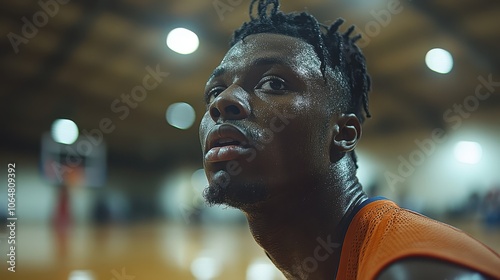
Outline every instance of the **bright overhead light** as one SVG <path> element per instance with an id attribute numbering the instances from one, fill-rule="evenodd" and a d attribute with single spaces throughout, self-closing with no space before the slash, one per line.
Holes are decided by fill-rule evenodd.
<path id="1" fill-rule="evenodd" d="M 68 280 L 94 280 L 95 278 L 92 272 L 88 270 L 75 270 L 71 272 L 68 278 Z"/>
<path id="2" fill-rule="evenodd" d="M 255 260 L 248 266 L 246 274 L 246 280 L 270 280 L 275 279 L 275 273 L 276 269 L 272 264 L 265 260 L 259 258 Z"/>
<path id="3" fill-rule="evenodd" d="M 51 129 L 51 133 L 52 137 L 55 142 L 69 145 L 74 143 L 77 139 L 79 134 L 77 125 L 72 121 L 68 119 L 58 119 L 53 122 Z"/>
<path id="4" fill-rule="evenodd" d="M 203 169 L 199 169 L 194 172 L 193 173 L 191 177 L 191 184 L 193 188 L 201 192 L 202 192 L 204 188 L 208 186 L 208 180 L 205 174 L 205 170 Z"/>
<path id="5" fill-rule="evenodd" d="M 482 156 L 482 148 L 480 144 L 476 142 L 466 141 L 460 141 L 455 145 L 454 152 L 455 158 L 460 162 L 470 164 L 475 164 L 479 162 Z"/>
<path id="6" fill-rule="evenodd" d="M 427 66 L 432 70 L 439 73 L 444 74 L 449 73 L 453 67 L 453 59 L 451 54 L 447 51 L 443 49 L 439 48 L 435 48 L 429 51 L 428 51 L 425 57 L 425 61 Z"/>
<path id="7" fill-rule="evenodd" d="M 166 42 L 168 47 L 174 51 L 181 54 L 188 54 L 192 53 L 197 50 L 199 44 L 199 40 L 197 35 L 193 32 L 187 29 L 183 28 L 176 28 L 169 32 L 167 36 Z"/>
<path id="8" fill-rule="evenodd" d="M 195 111 L 192 106 L 183 102 L 179 102 L 181 103 L 176 103 L 172 104 L 167 108 L 166 115 L 167 122 L 171 125 L 177 128 L 182 129 L 186 129 L 190 128 L 193 124 L 195 120 Z"/>
<path id="9" fill-rule="evenodd" d="M 208 280 L 213 279 L 219 275 L 220 273 L 220 268 L 218 263 L 214 258 L 210 257 L 197 257 L 191 264 L 191 272 L 196 279 L 199 280 Z"/>

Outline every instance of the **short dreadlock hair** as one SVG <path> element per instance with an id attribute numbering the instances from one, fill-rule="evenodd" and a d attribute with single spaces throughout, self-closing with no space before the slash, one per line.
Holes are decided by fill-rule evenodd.
<path id="1" fill-rule="evenodd" d="M 365 57 L 355 43 L 362 35 L 351 36 L 355 26 L 350 26 L 344 34 L 340 33 L 339 28 L 345 20 L 339 18 L 330 26 L 319 23 L 315 17 L 306 12 L 286 14 L 279 10 L 279 0 L 252 0 L 249 9 L 250 21 L 245 23 L 234 32 L 230 45 L 231 47 L 249 35 L 263 33 L 272 33 L 286 35 L 301 39 L 313 46 L 316 53 L 321 63 L 320 68 L 324 79 L 327 84 L 326 72 L 327 66 L 333 69 L 337 68 L 347 81 L 348 90 L 347 111 L 355 114 L 363 124 L 365 117 L 370 117 L 368 106 L 368 94 L 371 85 L 371 81 L 366 69 Z M 254 6 L 258 1 L 257 16 L 253 15 Z M 356 155 L 353 151 L 351 155 L 357 167 Z"/>

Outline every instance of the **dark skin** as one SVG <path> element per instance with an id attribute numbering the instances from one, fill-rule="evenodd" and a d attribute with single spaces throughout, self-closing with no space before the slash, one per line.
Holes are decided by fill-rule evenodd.
<path id="1" fill-rule="evenodd" d="M 247 217 L 253 237 L 288 279 L 331 279 L 336 273 L 341 254 L 342 234 L 349 225 L 342 219 L 351 213 L 355 207 L 367 198 L 356 176 L 356 167 L 349 154 L 355 147 L 361 135 L 361 125 L 355 114 L 343 113 L 341 97 L 345 92 L 345 82 L 337 72 L 328 68 L 329 84 L 325 84 L 320 68 L 320 62 L 311 45 L 299 39 L 288 36 L 275 34 L 257 34 L 249 36 L 230 49 L 206 84 L 207 110 L 200 124 L 200 139 L 204 156 L 204 166 L 209 182 L 209 190 L 223 190 L 214 203 L 226 204 L 241 209 Z M 307 257 L 315 257 L 318 264 L 316 269 L 304 268 L 303 263 Z M 327 250 L 318 250 L 318 238 L 332 244 L 338 244 Z M 386 273 L 383 279 L 390 279 L 391 273 Z"/>

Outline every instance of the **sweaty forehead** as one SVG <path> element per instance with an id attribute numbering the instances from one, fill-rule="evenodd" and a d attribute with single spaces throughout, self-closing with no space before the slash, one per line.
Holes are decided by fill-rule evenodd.
<path id="1" fill-rule="evenodd" d="M 211 77 L 216 76 L 222 72 L 240 70 L 237 68 L 242 68 L 247 67 L 259 62 L 265 61 L 265 63 L 280 63 L 292 68 L 297 72 L 306 76 L 313 75 L 321 75 L 319 59 L 312 45 L 300 39 L 293 37 L 279 34 L 261 33 L 249 36 L 235 44 L 226 54 L 221 63 L 216 69 Z"/>

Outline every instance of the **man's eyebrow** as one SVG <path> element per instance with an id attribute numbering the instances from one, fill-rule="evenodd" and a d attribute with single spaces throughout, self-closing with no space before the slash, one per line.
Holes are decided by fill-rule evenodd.
<path id="1" fill-rule="evenodd" d="M 210 81 L 211 80 L 214 78 L 219 76 L 223 74 L 227 71 L 226 68 L 221 67 L 217 67 L 217 69 L 216 67 L 210 76 L 208 80 Z"/>
<path id="2" fill-rule="evenodd" d="M 250 64 L 250 67 L 253 67 L 267 65 L 271 65 L 275 64 L 282 65 L 287 67 L 291 67 L 290 63 L 287 61 L 277 57 L 262 57 L 252 61 Z M 227 68 L 223 67 L 217 67 L 212 73 L 209 78 L 209 81 L 227 72 Z"/>

